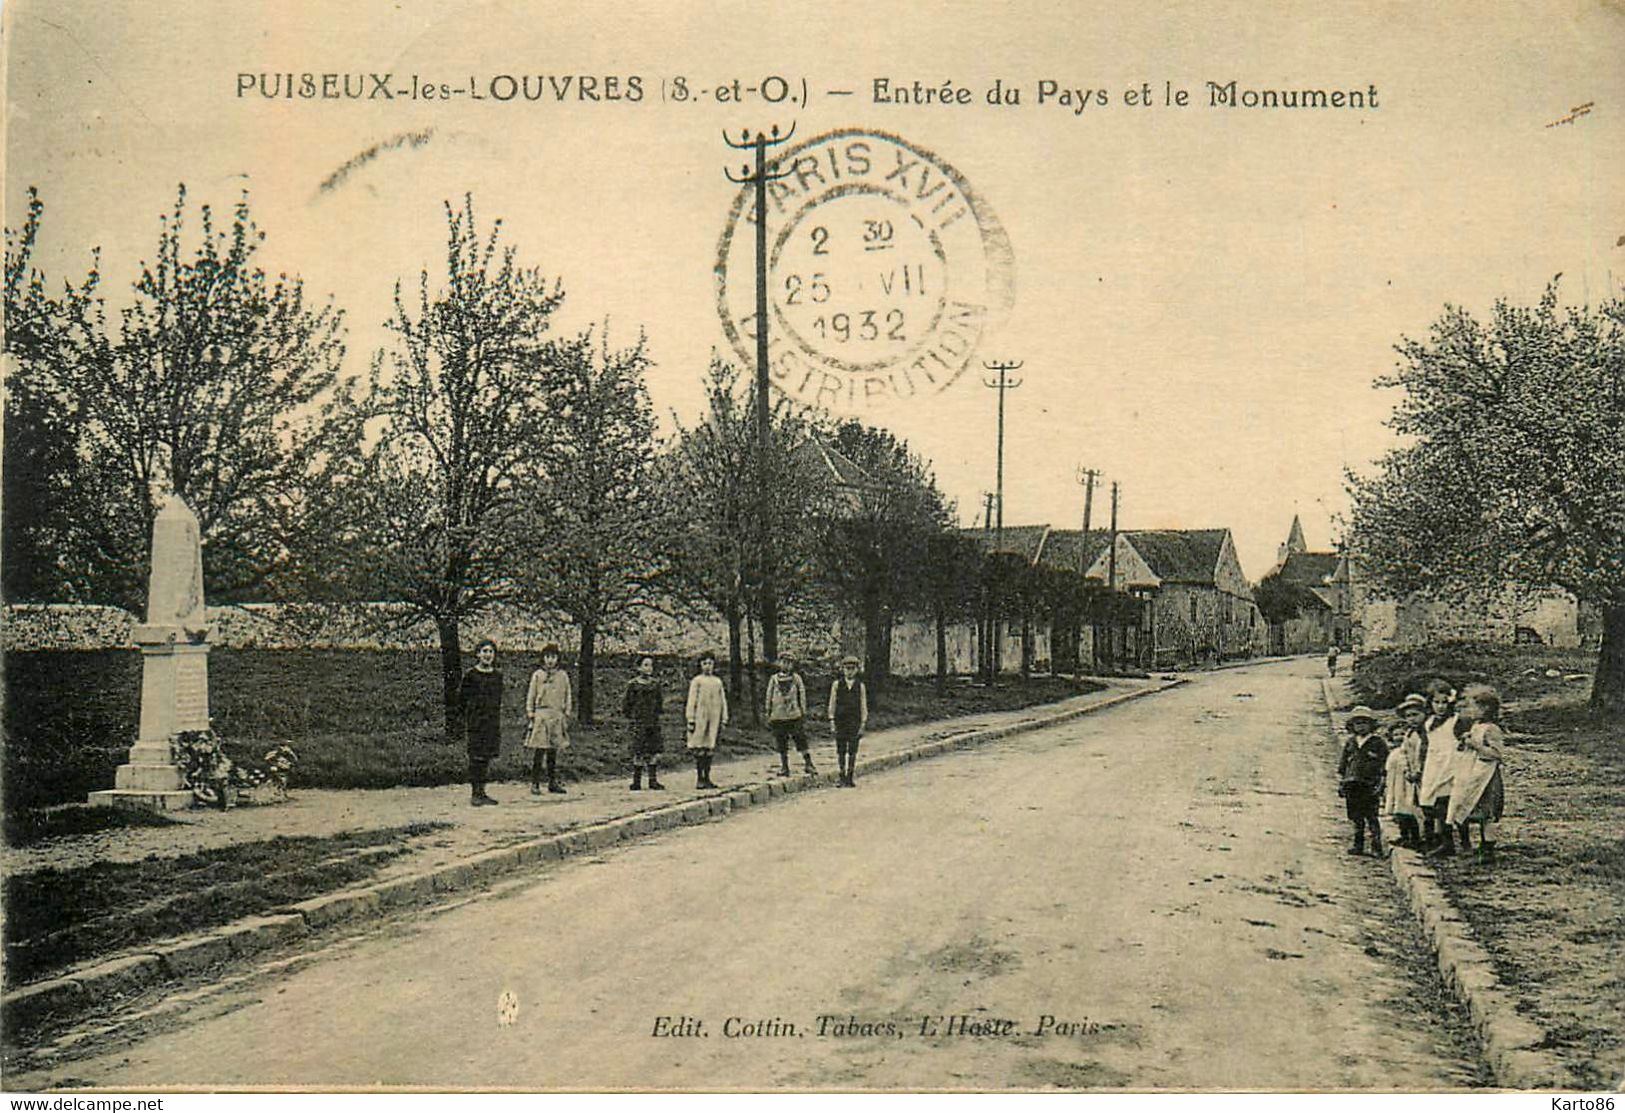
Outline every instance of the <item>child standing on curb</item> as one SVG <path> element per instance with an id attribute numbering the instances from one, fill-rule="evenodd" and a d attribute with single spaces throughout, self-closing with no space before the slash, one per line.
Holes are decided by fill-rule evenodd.
<path id="1" fill-rule="evenodd" d="M 531 795 L 540 795 L 544 764 L 549 793 L 562 794 L 566 791 L 560 783 L 557 767 L 558 753 L 569 746 L 568 721 L 573 709 L 572 691 L 568 675 L 560 666 L 560 652 L 557 644 L 549 643 L 542 648 L 542 667 L 533 673 L 527 694 L 526 709 L 530 727 L 524 744 L 531 752 Z"/>
<path id="2" fill-rule="evenodd" d="M 1416 801 L 1421 769 L 1420 758 L 1422 738 L 1421 725 L 1426 716 L 1427 700 L 1419 694 L 1410 694 L 1397 708 L 1401 720 L 1390 728 L 1390 753 L 1385 769 L 1385 810 L 1393 819 L 1400 833 L 1393 845 L 1413 849 L 1420 845 L 1421 837 L 1419 822 L 1420 809 Z"/>
<path id="3" fill-rule="evenodd" d="M 686 747 L 694 757 L 696 768 L 696 789 L 713 789 L 717 787 L 711 780 L 710 771 L 721 728 L 727 724 L 729 718 L 726 693 L 722 680 L 715 675 L 716 659 L 715 654 L 706 652 L 699 659 L 700 674 L 693 678 L 689 687 L 685 711 L 687 730 Z"/>
<path id="4" fill-rule="evenodd" d="M 832 684 L 828 702 L 828 717 L 835 740 L 840 768 L 839 784 L 844 787 L 855 787 L 855 764 L 860 741 L 865 729 L 868 715 L 866 687 L 858 677 L 860 663 L 856 657 L 848 655 L 840 662 L 841 674 Z"/>
<path id="5" fill-rule="evenodd" d="M 1484 864 L 1493 864 L 1499 824 L 1504 810 L 1504 785 L 1501 770 L 1504 753 L 1505 734 L 1500 726 L 1501 702 L 1497 691 L 1488 685 L 1474 685 L 1464 692 L 1461 717 L 1470 726 L 1460 740 L 1454 768 L 1454 783 L 1446 822 L 1459 828 L 1464 849 L 1468 843 L 1468 824 L 1476 821 L 1481 826 L 1477 860 Z"/>
<path id="6" fill-rule="evenodd" d="M 787 656 L 781 655 L 777 663 L 777 670 L 766 684 L 765 703 L 766 718 L 774 737 L 781 763 L 780 775 L 787 778 L 791 775 L 788 753 L 792 740 L 803 759 L 805 773 L 815 774 L 816 770 L 811 757 L 804 725 L 807 708 L 805 685 L 801 676 L 795 673 L 792 660 Z"/>
<path id="7" fill-rule="evenodd" d="M 1424 811 L 1425 823 L 1424 836 L 1433 835 L 1436 840 L 1427 850 L 1428 856 L 1452 856 L 1456 852 L 1451 829 L 1446 822 L 1456 744 L 1455 730 L 1457 719 L 1455 712 L 1456 692 L 1446 680 L 1434 679 L 1426 686 L 1431 712 L 1423 724 L 1426 742 L 1426 750 L 1417 801 Z"/>
<path id="8" fill-rule="evenodd" d="M 654 677 L 655 670 L 653 656 L 645 655 L 640 658 L 637 673 L 628 683 L 624 693 L 622 710 L 629 723 L 629 748 L 633 771 L 630 791 L 642 791 L 642 774 L 646 765 L 648 774 L 648 787 L 652 790 L 663 790 L 664 786 L 657 780 L 656 769 L 659 754 L 663 751 L 659 720 L 663 699 L 661 687 Z"/>
<path id="9" fill-rule="evenodd" d="M 1350 736 L 1345 745 L 1338 767 L 1340 780 L 1339 795 L 1345 799 L 1347 816 L 1354 826 L 1353 843 L 1347 853 L 1362 856 L 1365 852 L 1365 836 L 1368 828 L 1371 836 L 1371 852 L 1374 857 L 1383 857 L 1383 850 L 1378 813 L 1384 769 L 1388 758 L 1387 746 L 1377 732 L 1378 724 L 1375 714 L 1366 706 L 1355 707 L 1347 719 L 1346 728 Z"/>

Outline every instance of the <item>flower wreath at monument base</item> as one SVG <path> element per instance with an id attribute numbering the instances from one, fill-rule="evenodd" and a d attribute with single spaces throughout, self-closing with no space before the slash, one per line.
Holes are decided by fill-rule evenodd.
<path id="1" fill-rule="evenodd" d="M 291 744 L 283 743 L 271 748 L 258 761 L 233 759 L 226 754 L 222 740 L 211 730 L 182 731 L 175 736 L 174 747 L 177 762 L 184 766 L 186 783 L 197 802 L 224 810 L 240 803 L 265 804 L 287 800 L 287 783 L 293 767 L 300 759 Z"/>

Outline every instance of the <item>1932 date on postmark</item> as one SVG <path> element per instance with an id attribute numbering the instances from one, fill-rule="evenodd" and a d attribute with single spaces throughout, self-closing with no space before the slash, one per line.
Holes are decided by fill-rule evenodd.
<path id="1" fill-rule="evenodd" d="M 932 153 L 889 133 L 845 129 L 809 139 L 778 154 L 776 174 L 767 187 L 769 360 L 772 381 L 786 396 L 839 413 L 941 391 L 956 380 L 975 356 L 983 336 L 1005 318 L 1014 300 L 1014 268 L 1009 239 L 991 208 L 952 167 Z M 747 185 L 735 198 L 722 233 L 715 270 L 718 312 L 730 347 L 747 366 L 755 365 L 757 328 L 754 188 Z"/>

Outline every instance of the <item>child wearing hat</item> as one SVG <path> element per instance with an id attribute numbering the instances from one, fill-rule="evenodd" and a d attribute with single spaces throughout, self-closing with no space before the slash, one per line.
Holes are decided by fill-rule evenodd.
<path id="1" fill-rule="evenodd" d="M 840 674 L 831 685 L 827 710 L 832 732 L 835 739 L 840 769 L 839 784 L 844 787 L 855 787 L 855 764 L 860 741 L 866 725 L 868 714 L 866 688 L 859 676 L 860 662 L 855 656 L 847 655 L 840 663 Z"/>
<path id="2" fill-rule="evenodd" d="M 568 721 L 573 709 L 573 695 L 568 675 L 560 666 L 560 652 L 557 644 L 549 643 L 541 651 L 542 667 L 533 672 L 527 693 L 526 706 L 529 728 L 524 744 L 531 752 L 531 795 L 540 795 L 544 764 L 549 793 L 562 794 L 566 791 L 560 783 L 557 765 L 557 753 L 569 746 Z"/>
<path id="3" fill-rule="evenodd" d="M 1392 845 L 1414 849 L 1421 844 L 1420 808 L 1417 802 L 1417 791 L 1421 770 L 1421 751 L 1425 743 L 1425 735 L 1421 729 L 1428 707 L 1426 698 L 1418 694 L 1410 694 L 1397 706 L 1400 721 L 1392 725 L 1389 732 L 1390 753 L 1385 768 L 1385 809 L 1399 830 L 1399 836 Z"/>
<path id="4" fill-rule="evenodd" d="M 1351 711 L 1346 723 L 1349 738 L 1344 747 L 1338 769 L 1340 780 L 1339 794 L 1345 799 L 1347 816 L 1354 826 L 1353 843 L 1347 853 L 1362 856 L 1365 852 L 1365 836 L 1368 829 L 1371 837 L 1371 854 L 1377 857 L 1384 856 L 1378 815 L 1384 771 L 1388 758 L 1388 749 L 1378 732 L 1378 721 L 1371 709 L 1362 705 Z"/>
<path id="5" fill-rule="evenodd" d="M 781 654 L 775 673 L 767 681 L 765 696 L 766 719 L 773 734 L 781 763 L 780 776 L 790 777 L 789 746 L 793 742 L 802 759 L 806 773 L 814 775 L 817 771 L 812 759 L 804 726 L 807 704 L 805 685 L 802 677 L 795 672 L 792 659 Z"/>

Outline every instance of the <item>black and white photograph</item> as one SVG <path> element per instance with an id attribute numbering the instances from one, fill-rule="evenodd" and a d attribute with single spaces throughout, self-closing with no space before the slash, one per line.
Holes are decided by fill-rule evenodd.
<path id="1" fill-rule="evenodd" d="M 7 1093 L 728 1093 L 1551 1094 L 1612 1104 L 1625 1076 L 1625 9 L 1616 1 L 1095 4 L 460 0 L 7 0 L 0 12 L 4 137 L 0 1084 Z"/>

